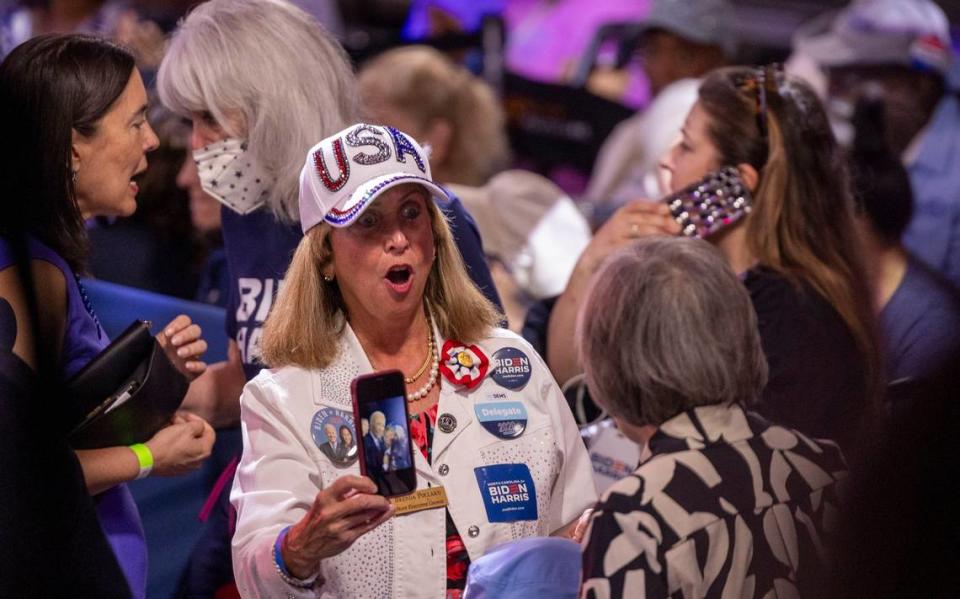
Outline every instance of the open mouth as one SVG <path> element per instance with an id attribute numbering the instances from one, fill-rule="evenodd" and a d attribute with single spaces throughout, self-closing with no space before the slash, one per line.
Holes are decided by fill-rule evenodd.
<path id="1" fill-rule="evenodd" d="M 391 267 L 388 271 L 386 277 L 390 283 L 396 286 L 402 286 L 408 283 L 412 276 L 412 271 L 411 267 L 404 265 Z"/>
<path id="2" fill-rule="evenodd" d="M 144 177 L 145 171 L 140 171 L 130 178 L 129 182 L 129 186 L 135 194 L 139 191 L 139 186 L 140 182 Z"/>

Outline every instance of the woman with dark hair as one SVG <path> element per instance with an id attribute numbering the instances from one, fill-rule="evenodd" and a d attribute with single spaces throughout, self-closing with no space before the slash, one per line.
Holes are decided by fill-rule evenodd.
<path id="1" fill-rule="evenodd" d="M 914 384 L 930 379 L 955 358 L 960 348 L 960 298 L 957 291 L 947 279 L 925 264 L 905 248 L 902 238 L 913 214 L 913 195 L 908 172 L 887 141 L 884 113 L 886 102 L 879 93 L 867 93 L 857 101 L 853 118 L 855 135 L 849 158 L 861 232 L 868 258 L 868 275 L 872 281 L 874 307 L 878 314 L 884 346 L 885 376 L 892 400 L 898 399 L 901 386 L 912 389 Z"/>
<path id="2" fill-rule="evenodd" d="M 76 274 L 83 272 L 88 249 L 83 220 L 96 215 L 124 216 L 134 212 L 138 187 L 134 179 L 147 168 L 145 154 L 155 148 L 158 140 L 146 119 L 146 93 L 132 56 L 125 50 L 101 39 L 77 35 L 53 35 L 34 38 L 15 49 L 0 65 L 0 135 L 18 151 L 9 153 L 0 170 L 7 184 L 0 227 L 0 296 L 11 304 L 17 319 L 14 352 L 34 368 L 45 359 L 67 380 L 109 344 Z M 77 451 L 89 493 L 95 495 L 101 524 L 114 549 L 135 597 L 145 595 L 146 549 L 137 508 L 123 483 L 149 474 L 174 475 L 196 468 L 209 453 L 215 436 L 209 425 L 197 416 L 181 416 L 144 444 Z M 167 325 L 157 337 L 171 360 L 191 380 L 206 368 L 197 358 L 207 349 L 198 327 L 182 314 Z M 31 306 L 15 265 L 13 240 L 26 237 L 35 289 L 44 291 L 35 309 L 38 337 L 30 333 Z"/>
<path id="3" fill-rule="evenodd" d="M 704 80 L 682 130 L 682 138 L 662 162 L 671 179 L 670 188 L 674 193 L 724 167 L 734 167 L 753 198 L 752 211 L 738 222 L 707 236 L 746 285 L 756 310 L 763 347 L 769 362 L 770 378 L 756 409 L 765 416 L 815 437 L 839 440 L 846 450 L 870 416 L 879 386 L 880 365 L 868 287 L 864 279 L 844 158 L 832 134 L 824 109 L 812 90 L 802 82 L 785 79 L 779 69 L 737 67 L 715 70 Z M 621 209 L 597 235 L 597 239 L 679 234 L 681 229 L 663 203 L 634 202 Z M 572 309 L 581 302 L 583 285 L 600 260 L 588 247 L 572 279 L 575 285 L 561 296 L 550 322 L 549 357 L 552 368 L 561 353 L 575 364 L 572 348 L 565 351 L 554 329 L 563 323 L 572 339 Z"/>
<path id="4" fill-rule="evenodd" d="M 869 295 L 858 250 L 845 162 L 830 128 L 824 109 L 811 89 L 799 81 L 786 80 L 778 69 L 728 68 L 713 72 L 701 85 L 698 102 L 690 112 L 682 130 L 683 138 L 663 162 L 671 176 L 671 190 L 680 190 L 720 167 L 734 165 L 753 194 L 753 211 L 740 223 L 709 238 L 745 282 L 758 315 L 762 341 L 770 366 L 770 379 L 757 410 L 762 414 L 811 435 L 851 442 L 878 390 L 879 358 Z"/>
<path id="5" fill-rule="evenodd" d="M 354 439 L 353 431 L 346 425 L 341 425 L 338 431 L 343 449 L 343 454 L 351 460 L 357 451 Z"/>

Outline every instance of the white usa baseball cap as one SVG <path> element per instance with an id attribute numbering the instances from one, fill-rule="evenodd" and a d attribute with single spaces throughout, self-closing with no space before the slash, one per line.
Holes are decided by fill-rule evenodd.
<path id="1" fill-rule="evenodd" d="M 942 9 L 932 0 L 856 0 L 842 10 L 823 14 L 800 27 L 794 35 L 794 49 L 825 67 L 836 67 L 860 65 L 895 64 L 944 74 L 953 60 L 948 20 Z"/>
<path id="2" fill-rule="evenodd" d="M 302 229 L 304 233 L 321 222 L 340 228 L 350 226 L 379 195 L 396 186 L 407 183 L 421 184 L 434 198 L 447 199 L 447 193 L 433 182 L 426 152 L 412 137 L 391 127 L 357 123 L 323 140 L 309 150 L 300 177 L 299 205 Z"/>

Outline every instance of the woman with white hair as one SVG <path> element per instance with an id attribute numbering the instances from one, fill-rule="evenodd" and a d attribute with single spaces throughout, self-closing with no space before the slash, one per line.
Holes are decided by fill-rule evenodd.
<path id="1" fill-rule="evenodd" d="M 350 123 L 356 101 L 353 78 L 346 55 L 334 39 L 303 11 L 282 0 L 213 0 L 195 7 L 174 33 L 158 75 L 158 93 L 166 107 L 193 120 L 192 146 L 204 191 L 222 203 L 222 228 L 232 282 L 228 308 L 229 362 L 213 365 L 207 378 L 208 396 L 189 395 L 186 405 L 215 417 L 212 421 L 222 425 L 237 421 L 237 401 L 244 382 L 260 369 L 256 362 L 262 325 L 292 252 L 300 238 L 297 205 L 299 165 L 305 152 L 314 141 Z"/>
<path id="2" fill-rule="evenodd" d="M 584 544 L 581 597 L 702 597 L 817 596 L 801 583 L 819 578 L 838 510 L 837 482 L 847 474 L 841 450 L 832 441 L 815 441 L 794 430 L 773 424 L 748 409 L 763 391 L 768 372 L 750 296 L 720 253 L 705 241 L 652 236 L 615 253 L 598 272 L 579 315 L 580 354 L 592 396 L 613 416 L 622 432 L 644 448 L 638 470 L 609 487 L 593 513 Z"/>
<path id="3" fill-rule="evenodd" d="M 459 597 L 469 563 L 497 544 L 519 538 L 550 535 L 577 536 L 579 519 L 595 500 L 590 462 L 572 417 L 544 363 L 520 337 L 497 326 L 501 315 L 471 282 L 435 199 L 446 195 L 434 182 L 423 149 L 407 135 L 391 128 L 358 123 L 316 145 L 307 156 L 301 177 L 300 214 L 304 233 L 264 331 L 263 356 L 270 366 L 247 385 L 241 398 L 244 450 L 231 497 L 238 516 L 233 552 L 239 592 L 248 597 Z M 376 484 L 360 475 L 359 463 L 337 464 L 322 453 L 320 423 L 337 418 L 356 428 L 351 407 L 351 380 L 360 375 L 394 368 L 404 372 L 417 484 L 411 510 L 404 511 L 376 493 Z M 371 436 L 382 426 L 370 421 Z"/>
<path id="4" fill-rule="evenodd" d="M 239 398 L 244 384 L 263 368 L 259 360 L 263 324 L 281 285 L 291 256 L 301 237 L 297 200 L 299 169 L 306 151 L 317 141 L 353 122 L 357 101 L 354 77 L 346 54 L 336 40 L 303 11 L 284 0 L 212 0 L 195 7 L 174 32 L 158 74 L 158 92 L 165 106 L 193 121 L 192 147 L 203 189 L 222 204 L 222 231 L 231 283 L 227 307 L 228 361 L 212 365 L 184 400 L 184 408 L 195 411 L 218 426 L 235 426 L 239 420 Z M 474 228 L 458 201 L 450 201 L 444 207 L 457 234 L 459 246 L 478 285 L 495 294 Z M 225 492 L 214 520 L 220 529 L 210 533 L 221 540 L 220 555 L 229 556 L 223 548 L 230 536 Z M 221 582 L 228 582 L 230 564 L 223 564 Z M 190 567 L 211 561 L 193 559 Z M 213 588 L 207 588 L 197 594 L 213 594 Z"/>

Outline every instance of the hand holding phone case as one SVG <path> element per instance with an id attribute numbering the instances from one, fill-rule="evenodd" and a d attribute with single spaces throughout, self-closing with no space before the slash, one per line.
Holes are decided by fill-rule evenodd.
<path id="1" fill-rule="evenodd" d="M 68 402 L 74 407 L 69 413 L 67 420 L 68 441 L 75 449 L 87 449 L 132 444 L 146 441 L 167 424 L 180 405 L 190 383 L 172 364 L 149 329 L 149 322 L 135 321 L 117 338 L 65 384 Z"/>
<path id="2" fill-rule="evenodd" d="M 668 206 L 674 219 L 681 225 L 683 235 L 696 238 L 706 238 L 733 224 L 750 212 L 752 200 L 749 190 L 743 182 L 736 167 L 726 167 L 709 174 L 699 181 L 663 199 Z"/>

